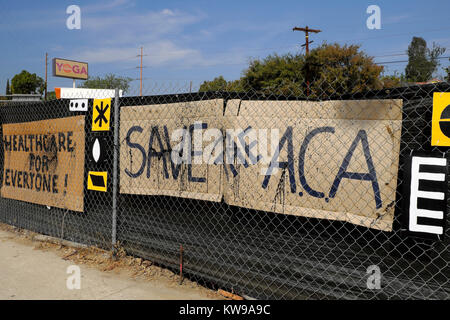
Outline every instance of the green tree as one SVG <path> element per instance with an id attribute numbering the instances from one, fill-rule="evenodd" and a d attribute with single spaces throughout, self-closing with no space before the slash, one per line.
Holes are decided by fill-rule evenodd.
<path id="1" fill-rule="evenodd" d="M 33 94 L 38 93 L 42 95 L 45 87 L 43 79 L 34 73 L 32 74 L 25 70 L 24 69 L 21 73 L 17 74 L 12 78 L 11 83 L 11 90 L 13 94 Z"/>
<path id="2" fill-rule="evenodd" d="M 247 69 L 243 71 L 242 77 L 234 82 L 227 82 L 221 76 L 209 82 L 204 82 L 200 88 L 201 92 L 207 89 L 216 90 L 224 87 L 226 91 L 231 87 L 230 83 L 238 84 L 239 91 L 248 91 L 253 90 L 284 95 L 307 96 L 314 98 L 326 98 L 334 94 L 353 93 L 366 90 L 383 88 L 383 82 L 379 79 L 384 67 L 375 64 L 372 58 L 360 50 L 360 46 L 350 45 L 328 44 L 324 43 L 310 52 L 307 56 L 298 54 L 270 55 L 262 60 L 258 59 L 251 60 Z"/>
<path id="3" fill-rule="evenodd" d="M 314 97 L 326 98 L 333 95 L 338 95 L 346 93 L 353 93 L 382 88 L 382 83 L 380 80 L 380 75 L 383 71 L 384 67 L 376 64 L 371 57 L 361 50 L 359 45 L 351 45 L 327 44 L 325 43 L 320 46 L 312 50 L 310 54 L 305 60 L 305 65 L 304 72 L 306 80 L 310 83 L 310 94 Z"/>
<path id="4" fill-rule="evenodd" d="M 444 68 L 445 73 L 446 71 L 446 76 L 444 78 L 445 81 L 450 82 L 450 66 L 446 68 Z"/>
<path id="5" fill-rule="evenodd" d="M 301 85 L 305 79 L 304 67 L 305 63 L 305 57 L 302 55 L 297 55 L 287 54 L 280 56 L 276 54 L 267 56 L 264 60 L 255 59 L 251 60 L 247 69 L 243 73 L 241 79 L 242 87 L 246 90 L 269 91 L 273 93 L 290 95 L 289 94 L 299 95 L 303 92 Z"/>
<path id="6" fill-rule="evenodd" d="M 205 81 L 200 85 L 199 92 L 216 91 L 221 91 L 225 90 L 228 84 L 228 82 L 224 79 L 223 75 L 215 78 L 211 81 Z"/>
<path id="7" fill-rule="evenodd" d="M 381 77 L 380 80 L 382 82 L 383 86 L 383 88 L 390 88 L 401 87 L 406 81 L 405 75 L 403 74 L 397 75 L 399 74 L 395 73 L 391 75 L 386 75 Z"/>
<path id="8" fill-rule="evenodd" d="M 205 81 L 200 85 L 199 92 L 216 91 L 233 91 L 238 92 L 243 90 L 240 80 L 228 81 L 225 80 L 223 76 L 220 76 L 215 78 L 211 81 Z"/>
<path id="9" fill-rule="evenodd" d="M 9 83 L 9 79 L 7 79 L 6 88 L 5 94 L 8 95 L 12 94 L 11 93 L 10 85 Z"/>
<path id="10" fill-rule="evenodd" d="M 47 92 L 47 95 L 46 99 L 47 101 L 51 100 L 55 100 L 56 99 L 56 95 L 55 91 L 49 91 L 51 92 Z"/>
<path id="11" fill-rule="evenodd" d="M 266 90 L 280 94 L 290 94 L 325 98 L 335 94 L 352 93 L 360 91 L 381 88 L 382 84 L 379 77 L 384 68 L 374 63 L 373 58 L 361 51 L 359 45 L 343 45 L 325 43 L 311 51 L 308 55 L 297 55 L 287 54 L 282 56 L 274 55 L 269 56 L 263 60 L 255 60 L 251 61 L 249 68 L 245 70 L 241 79 L 245 89 Z"/>
<path id="12" fill-rule="evenodd" d="M 79 87 L 81 88 L 104 89 L 113 89 L 117 88 L 122 90 L 125 94 L 129 89 L 130 82 L 132 81 L 132 78 L 127 77 L 123 77 L 117 76 L 113 74 L 106 74 L 103 78 L 99 76 L 91 78 L 83 82 Z"/>
<path id="13" fill-rule="evenodd" d="M 434 43 L 432 48 L 427 48 L 426 42 L 423 38 L 419 37 L 413 37 L 407 51 L 408 57 L 408 64 L 405 69 L 405 75 L 408 81 L 415 82 L 424 82 L 430 80 L 437 67 L 439 64 L 438 57 L 442 55 L 445 51 L 445 48 L 442 48 Z"/>

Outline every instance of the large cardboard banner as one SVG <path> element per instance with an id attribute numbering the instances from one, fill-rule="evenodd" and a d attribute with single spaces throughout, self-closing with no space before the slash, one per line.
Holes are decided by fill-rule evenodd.
<path id="1" fill-rule="evenodd" d="M 66 118 L 54 119 L 30 122 L 6 124 L 2 125 L 3 134 L 2 138 L 4 154 L 4 163 L 1 196 L 4 197 L 44 205 L 78 211 L 83 211 L 84 207 L 83 196 L 84 176 L 85 136 L 84 126 L 85 121 L 84 115 Z"/>
<path id="2" fill-rule="evenodd" d="M 231 155 L 236 164 L 229 160 L 225 165 L 226 180 L 224 186 L 224 199 L 228 204 L 255 209 L 325 219 L 347 221 L 354 224 L 387 231 L 392 230 L 401 134 L 402 100 L 365 100 L 309 102 L 303 101 L 248 101 L 235 100 L 228 101 L 225 116 L 226 129 L 234 129 L 235 139 L 230 138 L 226 148 L 229 157 L 230 145 L 242 150 Z"/>
<path id="3" fill-rule="evenodd" d="M 253 209 L 325 219 L 347 221 L 354 224 L 387 231 L 392 230 L 399 158 L 402 115 L 402 100 L 365 100 L 308 102 L 304 101 L 257 101 L 231 100 L 224 106 L 223 99 L 143 106 L 121 107 L 120 130 L 120 192 L 132 194 L 165 195 L 216 201 L 223 199 L 227 204 Z"/>
<path id="4" fill-rule="evenodd" d="M 166 195 L 213 201 L 222 201 L 222 165 L 214 163 L 213 151 L 208 159 L 204 150 L 217 141 L 222 141 L 220 131 L 212 130 L 212 135 L 199 145 L 194 145 L 192 142 L 195 135 L 205 129 L 222 127 L 223 107 L 223 99 L 168 104 L 122 107 L 120 117 L 120 192 L 131 194 Z"/>

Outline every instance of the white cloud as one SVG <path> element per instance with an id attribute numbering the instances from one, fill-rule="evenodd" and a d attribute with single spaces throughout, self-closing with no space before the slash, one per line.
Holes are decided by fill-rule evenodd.
<path id="1" fill-rule="evenodd" d="M 163 9 L 162 12 L 162 14 L 166 15 L 171 16 L 175 15 L 173 11 L 169 9 Z"/>
<path id="2" fill-rule="evenodd" d="M 184 61 L 203 61 L 201 54 L 197 49 L 193 49 L 177 44 L 175 40 L 170 40 L 169 35 L 183 34 L 184 28 L 197 22 L 203 18 L 202 14 L 196 15 L 169 9 L 164 10 L 124 14 L 119 16 L 85 15 L 82 22 L 84 31 L 88 34 L 90 39 L 95 45 L 73 51 L 70 58 L 96 63 L 113 63 L 120 62 L 126 66 L 136 64 L 140 46 L 144 46 L 144 64 L 148 66 L 161 66 L 177 60 L 181 66 Z"/>
<path id="3" fill-rule="evenodd" d="M 118 69 L 118 64 L 122 70 L 135 68 L 139 63 L 138 55 L 140 46 L 144 46 L 144 65 L 148 67 L 163 67 L 184 69 L 196 67 L 206 67 L 218 65 L 227 65 L 245 62 L 245 57 L 239 50 L 211 53 L 206 56 L 197 48 L 191 46 L 195 39 L 212 37 L 210 32 L 204 29 L 193 32 L 185 32 L 188 28 L 205 18 L 205 14 L 201 13 L 193 14 L 167 8 L 158 11 L 132 12 L 125 11 L 120 15 L 103 15 L 99 13 L 82 15 L 82 30 L 85 34 L 82 48 L 79 46 L 71 51 L 66 57 L 75 60 L 86 61 L 91 64 L 110 64 L 112 69 Z M 129 3 L 124 0 L 116 0 L 114 5 L 119 5 Z"/>
<path id="4" fill-rule="evenodd" d="M 162 40 L 144 44 L 144 66 L 149 67 L 167 67 L 183 69 L 187 69 L 197 67 L 209 67 L 219 65 L 225 65 L 244 64 L 248 59 L 244 53 L 238 50 L 234 50 L 222 53 L 216 53 L 206 56 L 199 50 L 190 48 L 185 48 L 177 45 L 171 41 L 165 40 Z M 92 64 L 102 64 L 106 63 L 111 64 L 120 63 L 123 68 L 131 69 L 135 67 L 139 64 L 138 54 L 140 49 L 136 46 L 134 47 L 125 47 L 121 48 L 115 47 L 106 47 L 94 49 L 89 49 L 74 53 L 68 59 L 87 61 Z"/>
<path id="5" fill-rule="evenodd" d="M 144 51 L 145 64 L 149 66 L 160 66 L 171 61 L 175 61 L 187 58 L 187 57 L 196 58 L 200 56 L 199 51 L 193 49 L 183 48 L 178 46 L 172 42 L 167 40 L 162 40 L 144 44 L 144 48 L 150 48 L 148 52 Z M 125 62 L 125 64 L 134 64 L 138 61 L 137 57 L 139 47 L 135 46 L 136 47 L 125 47 L 121 48 L 117 47 L 107 47 L 88 49 L 73 54 L 71 58 L 78 59 L 92 63 L 104 63 Z"/>
<path id="6" fill-rule="evenodd" d="M 117 34 L 125 33 L 137 36 L 144 34 L 160 35 L 175 31 L 180 32 L 182 27 L 198 22 L 203 17 L 199 16 L 177 11 L 173 11 L 169 9 L 165 9 L 160 11 L 152 11 L 144 13 L 123 14 L 114 16 L 110 15 L 103 16 L 101 15 L 84 15 L 82 19 L 83 27 L 87 32 L 106 32 L 109 37 L 115 36 Z"/>

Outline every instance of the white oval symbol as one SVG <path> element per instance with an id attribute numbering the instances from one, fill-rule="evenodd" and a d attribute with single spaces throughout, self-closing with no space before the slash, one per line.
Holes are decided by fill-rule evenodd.
<path id="1" fill-rule="evenodd" d="M 93 145 L 92 152 L 93 158 L 95 162 L 99 162 L 98 161 L 100 157 L 101 150 L 100 149 L 100 144 L 98 139 L 97 137 Z"/>

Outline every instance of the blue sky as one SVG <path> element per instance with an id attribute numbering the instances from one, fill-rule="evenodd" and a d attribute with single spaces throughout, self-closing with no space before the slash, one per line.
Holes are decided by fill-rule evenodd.
<path id="1" fill-rule="evenodd" d="M 101 0 L 97 1 L 19 1 L 0 0 L 0 37 L 2 45 L 0 52 L 0 94 L 4 93 L 7 79 L 25 69 L 44 78 L 45 66 L 45 53 L 48 52 L 50 62 L 53 57 L 66 58 L 88 62 L 90 76 L 112 73 L 137 79 L 139 75 L 139 47 L 144 46 L 144 93 L 159 87 L 181 86 L 192 81 L 196 85 L 221 74 L 228 80 L 238 79 L 251 58 L 263 58 L 272 53 L 300 52 L 304 37 L 303 33 L 291 31 L 294 26 L 307 26 L 324 30 L 320 34 L 312 35 L 313 47 L 325 41 L 359 45 L 378 62 L 407 60 L 405 53 L 413 35 L 423 37 L 430 47 L 434 41 L 447 49 L 443 56 L 450 56 L 450 0 L 414 1 L 363 1 L 359 0 L 335 1 L 252 1 L 217 0 L 177 1 Z M 70 30 L 66 28 L 66 8 L 70 5 L 78 5 L 81 9 L 81 30 Z M 365 26 L 368 15 L 365 8 L 374 4 L 381 8 L 381 30 L 370 30 Z M 49 63 L 49 88 L 73 86 L 71 79 L 51 77 L 51 63 Z M 386 64 L 386 73 L 403 72 L 406 63 Z M 133 81 L 132 92 L 137 92 L 139 81 Z M 440 69 L 449 65 L 448 59 L 442 59 Z"/>

